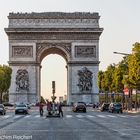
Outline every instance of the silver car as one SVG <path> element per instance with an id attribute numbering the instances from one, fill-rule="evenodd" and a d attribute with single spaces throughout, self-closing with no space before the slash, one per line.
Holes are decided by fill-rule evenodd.
<path id="1" fill-rule="evenodd" d="M 15 114 L 20 114 L 18 113 L 22 114 L 20 113 L 25 114 L 29 114 L 28 110 L 28 106 L 25 104 L 17 104 L 15 108 Z"/>

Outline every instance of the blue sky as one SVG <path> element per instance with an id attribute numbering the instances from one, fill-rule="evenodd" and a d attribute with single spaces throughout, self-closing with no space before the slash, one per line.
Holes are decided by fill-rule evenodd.
<path id="1" fill-rule="evenodd" d="M 7 64 L 9 57 L 8 40 L 7 36 L 4 31 L 4 28 L 8 26 L 8 21 L 7 17 L 10 12 L 48 12 L 52 11 L 57 12 L 99 12 L 100 18 L 100 27 L 103 27 L 104 29 L 103 33 L 100 38 L 100 46 L 99 50 L 100 64 L 100 70 L 105 70 L 108 65 L 112 63 L 117 63 L 121 60 L 123 56 L 113 54 L 114 51 L 124 52 L 127 53 L 131 53 L 132 45 L 136 42 L 140 42 L 140 9 L 139 11 L 140 1 L 138 0 L 82 0 L 0 0 L 1 4 L 0 5 L 0 12 L 1 10 L 0 17 L 0 64 Z M 42 63 L 43 67 L 42 72 L 44 79 L 42 82 L 42 86 L 44 90 L 43 95 L 46 96 L 50 91 L 46 90 L 50 87 L 52 79 L 49 79 L 50 71 L 47 66 L 51 69 L 51 73 L 57 73 L 58 75 L 58 79 L 57 83 L 61 83 L 60 85 L 58 84 L 58 89 L 59 94 L 63 95 L 66 91 L 66 72 L 65 67 L 66 63 L 62 58 L 56 55 L 50 55 L 44 59 Z M 62 66 L 58 74 L 56 71 L 57 66 L 58 68 L 58 60 Z M 62 76 L 60 79 L 60 74 Z M 57 61 L 55 62 L 56 58 Z"/>

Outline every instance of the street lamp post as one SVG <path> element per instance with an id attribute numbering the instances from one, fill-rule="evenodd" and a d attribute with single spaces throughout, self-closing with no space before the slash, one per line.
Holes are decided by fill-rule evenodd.
<path id="1" fill-rule="evenodd" d="M 116 52 L 112 52 L 115 54 L 119 54 L 127 56 L 131 54 L 126 53 Z"/>
<path id="2" fill-rule="evenodd" d="M 131 95 L 132 95 L 132 93 L 130 89 L 128 91 L 129 91 L 129 94 L 127 96 L 129 96 L 129 106 L 127 105 L 127 99 L 125 94 L 125 103 L 127 107 L 129 107 L 130 110 L 132 109 L 132 96 Z M 114 54 L 120 54 L 120 55 L 124 55 L 125 56 L 131 55 L 127 53 L 122 53 L 122 52 L 113 52 Z M 128 77 L 128 75 L 125 75 L 125 78 Z M 128 83 L 126 83 L 129 88 L 129 84 Z M 125 85 L 126 86 L 126 85 Z M 125 87 L 126 88 L 126 87 Z"/>

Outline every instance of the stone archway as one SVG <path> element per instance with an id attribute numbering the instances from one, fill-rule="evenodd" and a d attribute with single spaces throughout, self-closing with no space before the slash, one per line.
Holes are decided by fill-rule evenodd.
<path id="1" fill-rule="evenodd" d="M 70 54 L 69 50 L 65 49 L 68 47 L 70 47 L 70 44 L 58 43 L 41 43 L 37 44 L 38 51 L 37 54 L 37 62 L 39 62 L 41 66 L 41 63 L 44 58 L 45 57 L 51 54 L 57 54 L 62 57 L 63 57 L 66 63 L 66 67 L 67 69 L 67 64 L 70 59 Z M 39 76 L 40 75 L 42 67 L 42 65 L 39 72 Z M 67 92 L 67 96 L 69 96 L 69 92 Z M 67 70 L 67 74 L 68 76 L 68 72 Z M 38 86 L 41 87 L 41 85 Z"/>
<path id="2" fill-rule="evenodd" d="M 99 64 L 99 38 L 103 30 L 103 29 L 99 27 L 99 19 L 100 17 L 98 13 L 82 13 L 78 12 L 74 13 L 50 12 L 44 13 L 10 13 L 8 17 L 9 19 L 9 26 L 5 30 L 9 38 L 9 64 L 13 70 L 12 75 L 12 79 L 11 86 L 9 90 L 9 100 L 11 103 L 16 102 L 38 102 L 40 95 L 40 64 L 42 60 L 45 56 L 49 54 L 54 53 L 61 55 L 67 62 L 68 84 L 67 91 L 68 89 L 68 104 L 79 101 L 90 102 L 98 102 L 98 97 L 97 76 Z"/>

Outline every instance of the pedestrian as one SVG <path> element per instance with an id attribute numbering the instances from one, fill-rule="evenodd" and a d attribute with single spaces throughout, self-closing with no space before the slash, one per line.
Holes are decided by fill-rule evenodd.
<path id="1" fill-rule="evenodd" d="M 58 112 L 59 116 L 61 113 L 61 117 L 63 117 L 63 112 L 62 107 L 62 103 L 60 101 L 59 106 L 58 110 L 59 108 L 59 114 Z"/>
<path id="2" fill-rule="evenodd" d="M 51 114 L 52 108 L 51 102 L 47 100 L 47 109 L 48 115 L 53 115 Z"/>
<path id="3" fill-rule="evenodd" d="M 43 116 L 43 111 L 44 113 L 43 107 L 43 103 L 41 101 L 39 104 L 39 108 L 40 116 Z"/>

